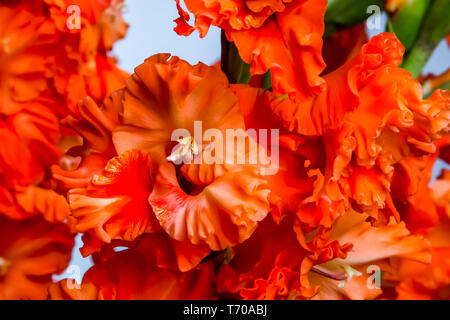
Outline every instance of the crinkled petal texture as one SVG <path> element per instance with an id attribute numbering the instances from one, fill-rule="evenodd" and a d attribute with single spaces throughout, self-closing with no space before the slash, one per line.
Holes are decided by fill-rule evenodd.
<path id="1" fill-rule="evenodd" d="M 82 250 L 83 255 L 86 256 L 99 249 L 103 243 L 110 243 L 112 239 L 119 239 L 131 241 L 145 232 L 152 232 L 158 230 L 159 226 L 148 202 L 148 198 L 153 186 L 153 180 L 150 165 L 150 160 L 148 156 L 139 151 L 130 150 L 110 160 L 101 174 L 94 176 L 88 188 L 71 189 L 68 196 L 73 216 L 77 220 L 76 227 L 77 231 L 85 233 L 83 237 L 84 243 Z"/>
<path id="2" fill-rule="evenodd" d="M 310 298 L 317 293 L 318 287 L 310 285 L 308 274 L 313 266 L 339 257 L 344 259 L 349 247 L 340 247 L 336 241 L 329 241 L 321 238 L 323 234 L 319 232 L 314 240 L 306 248 L 300 245 L 298 239 L 293 231 L 292 219 L 288 218 L 277 224 L 271 219 L 267 218 L 259 225 L 257 230 L 250 239 L 233 249 L 229 260 L 224 263 L 219 272 L 217 286 L 217 291 L 227 297 L 246 299 L 303 299 Z"/>
<path id="3" fill-rule="evenodd" d="M 47 5 L 51 17 L 54 21 L 57 28 L 61 31 L 69 34 L 73 34 L 79 32 L 84 33 L 74 28 L 70 31 L 67 27 L 67 23 L 74 23 L 73 20 L 68 19 L 68 10 L 73 13 L 71 6 L 77 6 L 80 11 L 80 18 L 85 28 L 91 25 L 95 26 L 95 31 L 98 33 L 95 38 L 98 39 L 99 43 L 95 43 L 100 49 L 111 50 L 113 43 L 125 37 L 128 28 L 128 24 L 124 20 L 122 16 L 123 0 L 102 0 L 98 1 L 80 0 L 43 0 Z"/>
<path id="4" fill-rule="evenodd" d="M 47 295 L 47 288 L 52 282 L 52 275 L 62 272 L 67 266 L 70 261 L 73 244 L 73 235 L 65 224 L 48 222 L 40 215 L 25 219 L 17 220 L 10 219 L 4 215 L 0 215 L 0 231 L 1 236 L 0 247 L 0 299 L 44 299 Z"/>
<path id="5" fill-rule="evenodd" d="M 414 80 L 411 74 L 398 67 L 402 60 L 404 48 L 394 34 L 384 33 L 372 38 L 361 49 L 360 54 L 336 70 L 328 74 L 325 78 L 328 84 L 328 90 L 322 92 L 312 104 L 294 105 L 288 98 L 282 103 L 274 104 L 274 111 L 284 119 L 289 119 L 286 123 L 289 130 L 295 130 L 302 134 L 313 135 L 322 135 L 328 131 L 335 129 L 350 129 L 357 141 L 366 144 L 359 146 L 358 153 L 359 157 L 371 155 L 380 151 L 376 146 L 376 140 L 381 134 L 386 126 L 395 127 L 406 134 L 402 139 L 423 148 L 420 143 L 430 143 L 430 135 L 433 139 L 444 130 L 448 130 L 448 93 L 438 90 L 432 98 L 422 101 L 422 90 L 418 81 Z"/>
<path id="6" fill-rule="evenodd" d="M 65 197 L 51 190 L 31 185 L 26 187 L 17 187 L 13 190 L 9 190 L 0 186 L 0 211 L 5 215 L 13 219 L 25 219 L 37 215 L 41 215 L 49 222 L 64 222 L 68 221 L 70 212 L 69 206 Z"/>
<path id="7" fill-rule="evenodd" d="M 398 223 L 392 218 L 389 224 L 374 228 L 367 220 L 368 216 L 351 210 L 337 220 L 333 227 L 331 239 L 344 243 L 352 244 L 352 248 L 345 259 L 337 259 L 321 265 L 325 268 L 323 275 L 310 273 L 310 280 L 312 284 L 319 285 L 321 289 L 315 299 L 374 299 L 383 292 L 376 287 L 372 276 L 374 271 L 383 272 L 392 272 L 391 262 L 403 259 L 423 264 L 429 263 L 431 259 L 430 242 L 422 236 L 412 235 L 403 222 Z M 344 283 L 325 275 L 338 274 L 341 271 L 345 276 Z"/>
<path id="8" fill-rule="evenodd" d="M 113 90 L 123 85 L 126 73 L 119 70 L 115 64 L 115 60 L 107 56 L 107 52 L 118 36 L 113 36 L 115 27 L 105 20 L 112 21 L 120 15 L 121 1 L 76 1 L 72 2 L 47 0 L 49 1 L 9 1 L 0 7 L 0 20 L 12 22 L 3 26 L 0 32 L 0 80 L 0 138 L 9 148 L 0 148 L 0 181 L 5 188 L 15 189 L 17 185 L 23 186 L 42 183 L 48 176 L 48 168 L 57 162 L 62 155 L 58 143 L 60 138 L 68 132 L 60 128 L 60 118 L 74 111 L 74 107 L 78 100 L 89 94 L 95 99 L 101 100 Z M 67 25 L 68 19 L 67 8 L 70 4 L 80 6 L 83 11 L 82 28 L 70 31 Z M 109 45 L 102 46 L 99 42 L 102 38 L 97 34 L 109 32 Z M 83 19 L 85 15 L 90 16 L 89 21 Z M 121 24 L 120 19 L 116 19 L 116 23 Z M 71 101 L 68 105 L 63 102 Z"/>
<path id="9" fill-rule="evenodd" d="M 398 296 L 396 298 L 409 300 L 414 299 L 440 299 L 447 300 L 450 298 L 448 289 L 450 284 L 450 241 L 449 237 L 450 223 L 448 212 L 450 192 L 450 177 L 447 170 L 429 187 L 428 184 L 431 176 L 432 166 L 428 165 L 425 171 L 429 173 L 425 180 L 419 187 L 419 192 L 412 197 L 408 205 L 400 207 L 400 213 L 408 218 L 407 222 L 410 224 L 414 231 L 425 235 L 431 244 L 431 263 L 426 265 L 404 259 L 402 259 L 398 265 L 397 273 L 393 280 L 398 282 L 396 289 Z M 433 165 L 435 161 L 430 161 Z"/>
<path id="10" fill-rule="evenodd" d="M 199 64 L 193 67 L 175 57 L 168 60 L 169 55 L 157 55 L 150 58 L 142 65 L 136 68 L 136 72 L 129 80 L 124 92 L 122 125 L 116 128 L 113 133 L 113 141 L 119 153 L 132 148 L 144 151 L 151 155 L 152 160 L 161 165 L 150 200 L 153 209 L 162 227 L 175 239 L 181 241 L 188 241 L 196 245 L 207 244 L 212 250 L 220 250 L 241 242 L 248 238 L 255 228 L 258 221 L 262 220 L 268 212 L 269 208 L 267 199 L 268 189 L 263 178 L 259 176 L 257 167 L 245 164 L 237 164 L 236 161 L 227 162 L 227 158 L 230 154 L 237 155 L 242 151 L 235 150 L 234 144 L 229 148 L 225 139 L 227 131 L 240 130 L 244 134 L 237 138 L 247 143 L 244 120 L 239 110 L 238 99 L 229 87 L 226 77 L 218 69 Z M 165 159 L 170 155 L 174 130 L 185 129 L 198 145 L 208 144 L 197 134 L 196 122 L 201 124 L 202 131 L 215 130 L 215 139 L 223 138 L 220 144 L 218 140 L 213 141 L 216 154 L 213 164 L 209 164 L 205 161 L 182 164 L 180 168 L 174 166 Z"/>
<path id="11" fill-rule="evenodd" d="M 0 38 L 6 39 L 0 48 L 0 61 L 1 71 L 0 94 L 3 102 L 0 111 L 9 114 L 19 111 L 21 107 L 16 103 L 33 100 L 44 93 L 59 103 L 57 110 L 65 115 L 75 111 L 78 101 L 88 95 L 100 101 L 113 91 L 121 87 L 128 75 L 117 67 L 115 59 L 107 56 L 107 52 L 112 49 L 113 43 L 125 35 L 127 27 L 121 16 L 122 0 L 94 1 L 70 1 L 48 0 L 46 1 L 18 1 L 17 5 L 8 7 L 2 6 L 0 15 L 1 21 L 14 21 L 2 29 Z M 80 27 L 75 27 L 77 22 L 72 14 L 71 5 L 76 5 L 80 10 Z M 69 28 L 70 24 L 74 24 L 75 28 Z"/>
<path id="12" fill-rule="evenodd" d="M 205 187 L 198 194 L 190 195 L 183 190 L 176 178 L 175 168 L 171 163 L 160 167 L 149 201 L 162 228 L 173 238 L 180 241 L 187 241 L 197 245 L 206 244 L 213 250 L 222 250 L 226 248 L 243 242 L 253 233 L 259 221 L 265 218 L 269 210 L 268 197 L 268 190 L 266 182 L 255 173 L 250 171 L 234 171 L 224 174 Z"/>
<path id="13" fill-rule="evenodd" d="M 54 33 L 55 29 L 51 22 L 42 16 L 35 16 L 21 7 L 13 8 L 2 5 L 0 7 L 0 20 L 4 22 L 9 20 L 9 23 L 4 23 L 0 32 L 0 39 L 3 39 L 0 45 L 0 113 L 8 115 L 15 113 L 23 109 L 25 105 L 20 102 L 28 102 L 39 97 L 41 93 L 48 89 L 47 78 L 51 75 L 51 71 L 53 61 L 51 53 L 57 40 Z"/>
<path id="14" fill-rule="evenodd" d="M 389 193 L 396 164 L 409 156 L 415 157 L 434 152 L 436 148 L 433 142 L 448 133 L 450 117 L 450 97 L 447 91 L 437 90 L 429 99 L 423 100 L 421 86 L 408 72 L 398 67 L 405 49 L 393 34 L 384 33 L 374 37 L 362 47 L 359 55 L 337 70 L 330 73 L 325 77 L 329 85 L 328 90 L 319 95 L 310 108 L 297 106 L 288 99 L 273 101 L 272 106 L 274 112 L 284 119 L 290 119 L 290 123 L 284 123 L 288 128 L 302 134 L 322 137 L 327 156 L 325 167 L 319 171 L 310 171 L 310 176 L 317 176 L 313 196 L 305 201 L 299 216 L 300 220 L 307 223 L 330 225 L 335 218 L 343 214 L 350 206 L 359 211 L 366 211 L 385 208 L 389 205 L 393 207 Z M 313 217 L 322 217 L 327 218 L 314 221 Z"/>
<path id="15" fill-rule="evenodd" d="M 192 137 L 200 148 L 195 161 L 185 161 L 181 169 L 185 177 L 190 181 L 197 184 L 208 184 L 223 173 L 229 170 L 235 162 L 227 161 L 227 157 L 236 156 L 240 151 L 226 145 L 226 131 L 245 129 L 244 120 L 239 111 L 238 100 L 229 87 L 228 81 L 224 74 L 216 68 L 209 67 L 201 63 L 192 66 L 176 57 L 169 58 L 169 54 L 160 54 L 148 58 L 146 62 L 136 68 L 135 73 L 128 81 L 124 91 L 123 106 L 123 118 L 120 126 L 113 131 L 113 140 L 118 153 L 131 149 L 138 149 L 148 152 L 154 162 L 161 163 L 167 162 L 166 158 L 175 150 L 174 146 L 178 138 L 186 136 Z M 212 163 L 208 164 L 206 158 L 208 151 L 203 151 L 208 145 L 212 145 L 215 153 Z M 247 135 L 244 133 L 237 138 L 245 141 Z M 207 131 L 212 135 L 207 138 Z"/>
<path id="16" fill-rule="evenodd" d="M 11 188 L 17 185 L 25 185 L 42 181 L 49 166 L 57 162 L 61 154 L 61 150 L 56 146 L 61 134 L 58 119 L 53 112 L 54 104 L 48 101 L 34 101 L 27 103 L 23 103 L 23 109 L 19 112 L 10 116 L 3 115 L 3 118 L 0 122 L 0 138 L 2 142 L 0 149 L 0 179 L 5 187 Z"/>
<path id="17" fill-rule="evenodd" d="M 16 8 L 0 5 L 0 21 L 11 21 L 3 26 L 0 32 L 0 39 L 4 39 L 0 45 L 0 139 L 2 143 L 0 150 L 0 179 L 3 185 L 10 188 L 17 184 L 23 185 L 38 182 L 43 178 L 45 169 L 59 159 L 60 153 L 56 145 L 60 136 L 60 130 L 57 115 L 58 106 L 53 99 L 48 97 L 49 85 L 48 80 L 52 74 L 54 60 L 51 53 L 55 48 L 56 39 L 54 26 L 43 15 L 34 15 L 20 6 Z"/>
<path id="18" fill-rule="evenodd" d="M 325 66 L 321 53 L 322 47 L 322 37 L 324 30 L 324 17 L 327 1 L 323 0 L 270 0 L 262 1 L 240 0 L 225 1 L 189 0 L 184 1 L 189 11 L 195 15 L 195 28 L 188 25 L 189 16 L 181 7 L 178 0 L 176 0 L 180 16 L 176 21 L 178 26 L 174 29 L 180 34 L 187 35 L 198 29 L 201 37 L 205 36 L 210 26 L 214 25 L 223 29 L 228 39 L 235 43 L 241 57 L 246 63 L 251 64 L 251 74 L 262 74 L 271 71 L 273 89 L 279 94 L 290 94 L 296 101 L 309 100 L 322 90 L 325 84 L 320 75 Z"/>
<path id="19" fill-rule="evenodd" d="M 56 165 L 52 167 L 53 178 L 58 181 L 63 190 L 69 190 L 75 188 L 82 188 L 88 186 L 92 178 L 96 174 L 100 174 L 107 163 L 111 158 L 117 155 L 115 148 L 112 142 L 112 131 L 120 123 L 119 115 L 122 109 L 121 103 L 123 95 L 122 90 L 118 90 L 105 99 L 100 107 L 89 96 L 78 103 L 79 117 L 69 116 L 61 122 L 79 134 L 82 138 L 82 145 L 77 144 L 69 145 L 66 156 L 80 157 L 81 159 L 76 165 L 70 166 L 66 169 Z"/>
<path id="20" fill-rule="evenodd" d="M 112 300 L 145 299 L 158 300 L 215 299 L 213 264 L 209 262 L 203 263 L 190 271 L 181 272 L 174 268 L 176 264 L 176 258 L 167 237 L 160 233 L 143 236 L 136 247 L 131 248 L 115 253 L 108 259 L 97 264 L 87 271 L 80 285 L 69 280 L 63 280 L 52 285 L 49 289 L 49 299 L 58 299 L 91 300 L 99 299 Z"/>
<path id="21" fill-rule="evenodd" d="M 100 107 L 91 99 L 85 99 L 79 106 L 79 117 L 69 117 L 64 122 L 83 137 L 83 145 L 71 148 L 70 154 L 78 155 L 82 158 L 77 168 L 71 171 L 53 167 L 54 176 L 67 189 L 71 207 L 77 230 L 84 233 L 82 254 L 86 256 L 98 251 L 113 240 L 133 241 L 142 234 L 155 232 L 161 227 L 171 238 L 180 262 L 178 266 L 180 270 L 191 270 L 211 250 L 221 250 L 243 242 L 252 234 L 258 223 L 269 213 L 268 188 L 266 179 L 261 175 L 259 165 L 248 162 L 250 146 L 254 147 L 245 131 L 244 119 L 240 111 L 237 97 L 230 87 L 224 74 L 218 69 L 201 64 L 192 66 L 176 57 L 169 59 L 169 55 L 161 54 L 148 58 L 128 80 L 125 88 L 114 93 Z M 198 152 L 191 151 L 192 158 L 186 163 L 178 163 L 170 157 L 182 151 L 179 136 L 173 137 L 176 130 L 182 129 Z M 241 133 L 233 136 L 232 147 L 228 148 L 225 140 L 228 131 Z M 211 148 L 215 153 L 212 162 L 202 161 L 204 155 L 211 154 Z M 193 252 L 184 258 L 183 249 Z M 209 139 L 205 136 L 209 129 L 212 133 Z M 238 163 L 239 157 L 243 156 L 244 163 Z M 249 100 L 250 104 L 256 105 L 257 100 Z M 199 154 L 201 162 L 195 163 Z M 227 157 L 232 154 L 231 162 Z"/>
<path id="22" fill-rule="evenodd" d="M 83 238 L 85 245 L 81 250 L 84 257 L 99 250 L 104 243 L 109 243 L 114 239 L 119 239 L 131 241 L 146 231 L 153 231 L 159 229 L 147 199 L 152 189 L 153 181 L 149 156 L 137 150 L 131 150 L 118 156 L 112 141 L 112 131 L 120 123 L 119 115 L 122 109 L 123 92 L 119 90 L 104 100 L 100 108 L 89 96 L 78 104 L 79 116 L 68 116 L 63 122 L 80 135 L 83 139 L 82 145 L 69 146 L 68 154 L 82 158 L 78 164 L 65 170 L 59 166 L 52 166 L 53 176 L 60 184 L 63 190 L 68 190 L 68 196 L 77 232 L 85 233 Z"/>
<path id="23" fill-rule="evenodd" d="M 260 148 L 264 148 L 268 157 L 274 157 L 272 166 L 277 169 L 266 176 L 271 192 L 269 196 L 272 217 L 278 221 L 287 215 L 295 215 L 301 202 L 311 195 L 315 178 L 308 175 L 309 168 L 318 168 L 324 166 L 326 154 L 322 141 L 318 138 L 311 138 L 292 134 L 283 128 L 282 119 L 275 114 L 270 107 L 278 99 L 276 95 L 266 90 L 252 88 L 245 85 L 235 85 L 233 88 L 240 101 L 240 110 L 244 117 L 246 130 L 259 130 L 268 132 L 266 139 L 258 139 Z M 274 139 L 271 134 L 275 129 L 278 133 L 278 139 Z"/>

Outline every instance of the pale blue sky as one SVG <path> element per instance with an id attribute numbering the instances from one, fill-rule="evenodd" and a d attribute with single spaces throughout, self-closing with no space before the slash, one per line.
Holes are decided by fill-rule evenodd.
<path id="1" fill-rule="evenodd" d="M 161 53 L 170 53 L 179 57 L 193 64 L 195 64 L 200 61 L 207 64 L 213 64 L 219 60 L 220 52 L 220 30 L 217 28 L 212 28 L 206 37 L 201 40 L 196 31 L 190 37 L 178 36 L 173 30 L 175 23 L 172 21 L 178 17 L 177 9 L 174 0 L 125 0 L 126 6 L 125 20 L 129 22 L 130 26 L 126 38 L 115 45 L 114 50 L 115 55 L 119 57 L 121 67 L 130 72 L 138 65 L 142 63 L 146 58 L 154 54 Z"/>
<path id="2" fill-rule="evenodd" d="M 178 36 L 172 29 L 176 25 L 173 21 L 178 15 L 174 0 L 126 0 L 125 18 L 131 26 L 125 39 L 120 41 L 115 45 L 114 54 L 119 60 L 119 66 L 131 73 L 135 67 L 142 63 L 148 57 L 157 53 L 171 53 L 193 64 L 200 61 L 208 64 L 212 64 L 218 61 L 220 56 L 220 30 L 213 27 L 205 39 L 200 39 L 197 33 L 187 37 Z M 437 73 L 450 68 L 450 52 L 446 43 L 442 42 L 434 53 L 425 69 L 426 73 L 430 72 Z M 81 276 L 91 265 L 90 259 L 83 259 L 80 254 L 78 248 L 82 245 L 80 237 L 77 237 L 71 265 L 79 266 Z M 77 276 L 71 272 L 66 272 L 54 278 L 58 279 Z M 439 172 L 443 165 L 441 161 L 434 172 Z M 380 30 L 373 33 L 382 32 Z"/>

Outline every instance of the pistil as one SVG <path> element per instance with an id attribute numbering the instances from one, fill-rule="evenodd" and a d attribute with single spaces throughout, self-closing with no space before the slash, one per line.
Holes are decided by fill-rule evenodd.
<path id="1" fill-rule="evenodd" d="M 171 154 L 167 158 L 167 160 L 172 162 L 176 164 L 186 163 L 190 163 L 196 156 L 200 154 L 201 149 L 195 140 L 191 135 L 187 137 L 181 138 L 177 140 L 178 144 L 174 147 Z"/>

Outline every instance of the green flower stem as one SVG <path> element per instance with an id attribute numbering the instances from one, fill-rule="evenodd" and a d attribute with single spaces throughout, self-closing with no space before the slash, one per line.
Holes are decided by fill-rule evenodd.
<path id="1" fill-rule="evenodd" d="M 234 43 L 228 41 L 225 34 L 222 29 L 221 40 L 221 66 L 222 70 L 226 75 L 230 83 L 235 84 L 247 84 L 251 78 L 250 71 L 250 65 L 246 63 L 240 58 L 238 50 Z"/>
<path id="2" fill-rule="evenodd" d="M 390 17 L 388 25 L 388 32 L 394 32 L 405 47 L 407 51 L 413 46 L 419 32 L 420 27 L 428 10 L 430 6 L 431 0 L 412 0 L 407 2 L 405 6 L 399 10 L 393 15 Z"/>
<path id="3" fill-rule="evenodd" d="M 423 68 L 427 62 L 437 44 L 446 36 L 450 33 L 450 20 L 447 15 L 450 11 L 450 0 L 433 0 L 428 12 L 420 29 L 418 38 L 412 49 L 405 59 L 402 67 L 412 73 L 415 78 L 416 78 L 420 75 Z"/>

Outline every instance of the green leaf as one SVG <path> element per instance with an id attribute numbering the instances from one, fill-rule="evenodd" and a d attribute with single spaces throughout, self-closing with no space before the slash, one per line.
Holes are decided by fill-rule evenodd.
<path id="1" fill-rule="evenodd" d="M 266 72 L 263 77 L 263 83 L 262 87 L 270 91 L 272 91 L 272 87 L 271 74 L 270 70 Z"/>
<path id="2" fill-rule="evenodd" d="M 366 20 L 371 14 L 366 11 L 370 6 L 375 5 L 379 6 L 382 11 L 384 8 L 384 0 L 329 0 L 328 3 L 325 15 L 325 23 L 334 23 L 339 25 L 348 26 L 352 26 L 360 23 Z"/>
<path id="3" fill-rule="evenodd" d="M 423 68 L 427 62 L 437 44 L 446 36 L 450 33 L 450 20 L 448 17 L 450 10 L 450 0 L 433 0 L 430 8 L 427 13 L 419 32 L 419 36 L 412 49 L 405 59 L 402 67 L 412 73 L 415 78 L 419 76 Z"/>
<path id="4" fill-rule="evenodd" d="M 228 41 L 224 32 L 222 30 L 221 41 L 221 66 L 222 70 L 225 74 L 231 84 L 248 84 L 251 78 L 250 71 L 250 65 L 246 63 L 240 58 L 238 50 L 234 43 Z"/>

